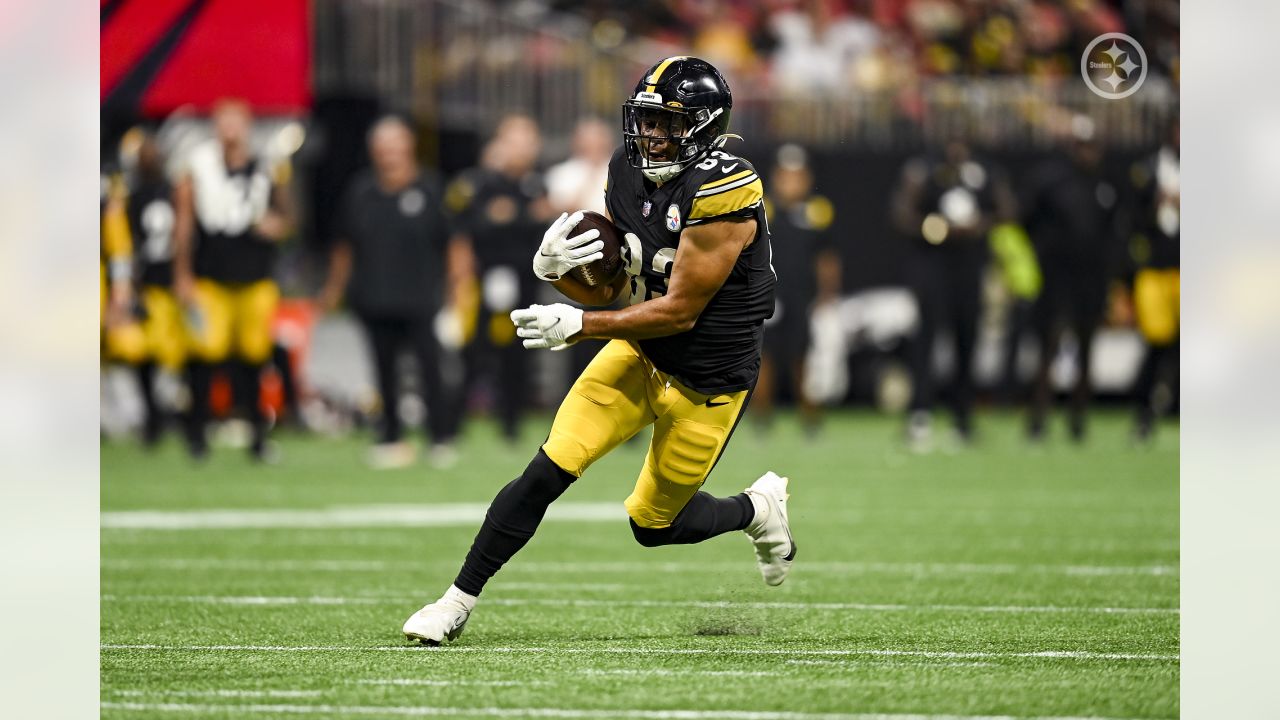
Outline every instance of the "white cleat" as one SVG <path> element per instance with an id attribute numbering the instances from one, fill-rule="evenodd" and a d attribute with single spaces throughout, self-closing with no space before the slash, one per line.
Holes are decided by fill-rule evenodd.
<path id="1" fill-rule="evenodd" d="M 776 586 L 782 583 L 789 573 L 796 553 L 796 546 L 790 532 L 786 506 L 789 496 L 787 492 L 788 479 L 769 471 L 744 491 L 752 501 L 756 515 L 744 531 L 755 547 L 758 565 L 767 585 Z"/>
<path id="2" fill-rule="evenodd" d="M 461 635 L 476 601 L 476 597 L 465 593 L 452 585 L 439 600 L 425 606 L 410 617 L 401 629 L 407 638 L 425 645 L 438 646 L 446 639 L 452 641 Z"/>

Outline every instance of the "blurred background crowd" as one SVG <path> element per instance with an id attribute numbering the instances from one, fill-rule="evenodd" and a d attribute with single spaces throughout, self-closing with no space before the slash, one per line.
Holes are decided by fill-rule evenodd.
<path id="1" fill-rule="evenodd" d="M 904 444 L 921 452 L 982 442 L 981 407 L 1023 411 L 1030 442 L 1057 431 L 1051 409 L 1061 400 L 1066 437 L 1084 443 L 1094 401 L 1129 407 L 1135 443 L 1150 439 L 1159 415 L 1177 412 L 1179 296 L 1178 5 L 1165 0 L 834 0 L 591 2 L 396 0 L 102 0 L 102 334 L 104 435 L 154 444 L 171 431 L 197 458 L 222 445 L 239 445 L 264 462 L 279 459 L 269 438 L 284 428 L 327 434 L 369 432 L 371 466 L 393 468 L 415 462 L 420 443 L 438 466 L 456 462 L 453 440 L 472 417 L 488 414 L 514 440 L 526 412 L 554 406 L 599 344 L 582 343 L 566 354 L 522 350 L 506 313 L 557 294 L 531 276 L 530 261 L 546 226 L 561 211 L 602 210 L 605 166 L 621 139 L 620 107 L 647 66 L 672 54 L 697 54 L 721 68 L 734 91 L 731 151 L 751 160 L 764 177 L 779 290 L 776 314 L 766 327 L 764 368 L 748 415 L 766 433 L 779 405 L 793 406 L 808 432 L 820 433 L 825 408 L 860 405 L 902 417 Z M 1081 57 L 1094 37 L 1127 32 L 1146 48 L 1141 91 L 1118 101 L 1098 97 L 1081 80 Z M 428 441 L 407 440 L 420 425 Z"/>

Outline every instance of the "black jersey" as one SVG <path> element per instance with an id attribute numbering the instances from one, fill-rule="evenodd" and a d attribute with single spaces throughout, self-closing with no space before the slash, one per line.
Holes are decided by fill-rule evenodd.
<path id="1" fill-rule="evenodd" d="M 442 193 L 434 177 L 426 171 L 395 193 L 388 192 L 379 185 L 373 172 L 366 170 L 357 175 L 348 186 L 337 216 L 338 236 L 352 247 L 352 270 L 348 290 L 348 303 L 359 312 L 371 315 L 433 315 L 442 303 L 447 247 L 450 229 L 441 206 Z"/>
<path id="2" fill-rule="evenodd" d="M 1177 269 L 1180 264 L 1180 172 L 1178 151 L 1167 146 L 1131 166 L 1130 175 L 1133 215 L 1130 221 L 1129 255 L 1134 268 Z"/>
<path id="3" fill-rule="evenodd" d="M 247 283 L 271 277 L 276 255 L 276 243 L 259 235 L 254 228 L 267 212 L 271 200 L 272 183 L 261 161 L 254 159 L 242 167 L 233 170 L 227 167 L 219 144 L 215 141 L 209 141 L 192 152 L 191 167 L 197 234 L 193 269 L 197 276 L 228 283 Z"/>
<path id="4" fill-rule="evenodd" d="M 753 387 L 759 371 L 763 321 L 772 316 L 777 279 L 771 264 L 771 246 L 763 202 L 763 186 L 750 162 L 720 150 L 659 187 L 646 180 L 641 170 L 631 167 L 622 149 L 618 149 L 610 162 L 605 204 L 616 226 L 639 237 L 640 248 L 628 248 L 632 305 L 665 294 L 683 228 L 729 218 L 755 218 L 758 230 L 754 241 L 741 252 L 727 280 L 708 303 L 691 330 L 674 335 L 638 341 L 640 348 L 655 366 L 697 392 L 709 394 L 737 391 Z"/>
<path id="5" fill-rule="evenodd" d="M 175 220 L 171 186 L 163 178 L 141 181 L 130 190 L 126 206 L 130 229 L 135 245 L 135 255 L 139 267 L 138 282 L 144 286 L 166 286 L 172 285 L 174 252 L 173 239 Z"/>
<path id="6" fill-rule="evenodd" d="M 542 207 L 545 203 L 545 189 L 540 177 L 534 171 L 515 178 L 494 170 L 476 168 L 463 173 L 451 183 L 446 193 L 446 204 L 452 212 L 456 230 L 470 238 L 477 265 L 484 304 L 491 312 L 504 314 L 517 307 L 531 304 L 536 298 L 537 285 L 526 270 L 548 224 Z"/>

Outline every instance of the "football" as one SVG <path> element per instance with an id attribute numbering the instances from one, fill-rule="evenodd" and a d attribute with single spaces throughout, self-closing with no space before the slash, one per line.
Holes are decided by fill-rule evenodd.
<path id="1" fill-rule="evenodd" d="M 599 238 L 604 244 L 602 258 L 591 263 L 571 269 L 568 275 L 590 287 L 595 287 L 612 283 L 623 270 L 623 257 L 622 250 L 624 239 L 624 233 L 607 218 L 599 213 L 586 211 L 572 233 L 575 236 L 592 229 L 599 230 Z"/>

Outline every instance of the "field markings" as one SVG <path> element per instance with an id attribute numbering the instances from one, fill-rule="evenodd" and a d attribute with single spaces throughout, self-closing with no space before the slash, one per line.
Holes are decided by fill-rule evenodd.
<path id="1" fill-rule="evenodd" d="M 312 509 L 234 509 L 183 511 L 108 511 L 100 513 L 100 526 L 104 529 L 151 530 L 189 530 L 212 529 L 378 527 L 392 526 L 429 527 L 475 526 L 483 520 L 490 505 L 481 503 L 457 503 L 453 504 L 403 504 L 340 506 Z M 557 522 L 616 522 L 625 520 L 627 516 L 622 503 L 566 502 L 552 505 L 543 520 Z"/>
<path id="2" fill-rule="evenodd" d="M 518 687 L 544 685 L 549 683 L 545 681 L 508 680 L 453 680 L 406 678 L 388 678 L 386 679 L 365 679 L 353 681 L 356 684 L 365 685 L 446 687 L 455 685 L 467 686 Z"/>
<path id="3" fill-rule="evenodd" d="M 698 608 L 705 609 L 813 610 L 827 611 L 906 612 L 1041 613 L 1132 614 L 1175 615 L 1180 614 L 1179 608 L 1141 607 L 962 605 L 956 604 L 918 604 L 811 602 L 757 602 L 685 600 L 601 600 L 550 598 L 486 598 L 485 604 L 491 606 L 620 607 Z M 103 594 L 100 599 L 107 602 L 168 602 L 198 604 L 253 606 L 306 605 L 382 605 L 419 603 L 423 598 L 391 597 L 167 595 L 125 595 Z"/>
<path id="4" fill-rule="evenodd" d="M 536 708 L 393 706 L 285 705 L 239 705 L 103 702 L 100 707 L 111 710 L 201 713 L 300 714 L 335 716 L 349 715 L 362 716 L 460 716 L 574 718 L 630 718 L 636 720 L 1022 720 L 1011 716 L 942 715 L 865 713 L 828 713 L 713 710 L 648 710 Z M 1039 717 L 1034 720 L 1119 720 L 1114 718 Z"/>
<path id="5" fill-rule="evenodd" d="M 951 667 L 963 667 L 967 668 L 982 667 L 996 667 L 995 663 L 979 660 L 958 660 L 947 662 L 937 662 L 903 661 L 899 662 L 877 663 L 876 666 L 887 665 L 926 668 Z M 793 659 L 784 661 L 790 665 L 800 665 L 838 667 L 849 667 L 849 663 L 844 661 L 830 660 Z"/>
<path id="6" fill-rule="evenodd" d="M 1077 576 L 1179 576 L 1179 566 L 1167 564 L 1136 566 L 1022 564 L 1004 563 L 949 563 L 817 561 L 805 563 L 799 567 L 806 573 L 869 573 L 902 574 L 917 576 L 963 574 L 994 575 L 1038 574 Z M 245 558 L 106 558 L 101 561 L 102 567 L 110 569 L 187 570 L 223 570 L 279 572 L 379 572 L 412 570 L 436 566 L 455 566 L 456 560 L 438 562 L 334 559 L 269 560 Z M 513 564 L 503 569 L 508 573 L 578 573 L 697 572 L 755 570 L 748 562 L 652 562 L 545 562 L 533 561 Z"/>
<path id="7" fill-rule="evenodd" d="M 318 697 L 322 695 L 324 691 L 314 690 L 245 690 L 225 689 L 203 690 L 172 690 L 108 689 L 107 693 L 124 697 L 154 696 L 158 695 L 180 697 L 254 698 L 299 698 Z"/>
<path id="8" fill-rule="evenodd" d="M 456 646 L 428 648 L 417 645 L 365 646 L 304 646 L 119 644 L 105 643 L 100 645 L 101 650 L 127 650 L 171 652 L 413 652 L 450 654 L 459 653 L 577 655 L 606 654 L 641 655 L 759 655 L 849 657 L 864 656 L 937 658 L 942 659 L 997 659 L 1010 658 L 1144 661 L 1180 661 L 1180 656 L 1175 654 L 1104 653 L 1088 651 L 1047 650 L 1023 652 L 907 650 L 899 649 L 763 648 L 658 648 L 642 646 L 588 648 L 574 647 L 492 647 Z"/>

